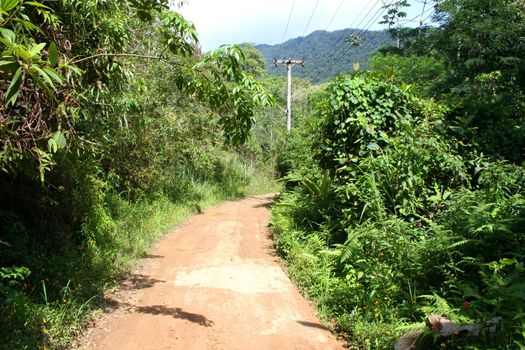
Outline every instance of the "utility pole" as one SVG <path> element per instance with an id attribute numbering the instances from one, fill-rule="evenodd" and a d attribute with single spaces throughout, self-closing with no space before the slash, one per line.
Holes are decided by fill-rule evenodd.
<path id="1" fill-rule="evenodd" d="M 286 64 L 287 68 L 287 106 L 287 131 L 290 132 L 291 128 L 291 114 L 292 106 L 291 108 L 292 98 L 292 69 L 295 64 L 301 64 L 304 68 L 304 60 L 285 59 L 281 60 L 274 59 L 273 62 L 276 66 L 279 64 Z"/>

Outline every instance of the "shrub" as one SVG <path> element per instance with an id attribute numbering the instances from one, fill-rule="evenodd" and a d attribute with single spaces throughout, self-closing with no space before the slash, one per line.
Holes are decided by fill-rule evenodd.
<path id="1" fill-rule="evenodd" d="M 298 158 L 293 169 L 304 169 L 300 176 L 295 172 L 295 187 L 282 195 L 272 214 L 272 223 L 278 249 L 289 261 L 289 272 L 294 279 L 319 306 L 322 315 L 335 321 L 339 330 L 347 335 L 351 345 L 360 348 L 388 349 L 405 330 L 424 325 L 425 315 L 446 313 L 454 322 L 475 324 L 501 317 L 499 332 L 487 338 L 463 337 L 442 340 L 427 331 L 417 346 L 422 349 L 462 346 L 474 348 L 509 348 L 522 344 L 524 232 L 525 215 L 523 193 L 525 168 L 501 162 L 490 162 L 475 153 L 471 147 L 451 137 L 444 106 L 414 97 L 407 87 L 397 87 L 366 73 L 337 78 L 328 88 L 330 94 L 320 106 L 321 122 L 316 141 L 295 140 L 297 145 L 308 142 L 312 145 L 319 165 L 312 166 L 308 157 Z M 287 159 L 294 159 L 293 150 Z"/>

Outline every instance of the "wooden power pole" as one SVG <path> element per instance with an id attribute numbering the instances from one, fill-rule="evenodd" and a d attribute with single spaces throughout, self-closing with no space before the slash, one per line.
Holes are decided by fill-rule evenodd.
<path id="1" fill-rule="evenodd" d="M 304 60 L 285 59 L 281 60 L 274 59 L 273 62 L 276 66 L 279 64 L 286 64 L 287 68 L 287 106 L 287 131 L 290 132 L 291 128 L 291 113 L 292 109 L 291 105 L 292 101 L 292 78 L 291 74 L 293 66 L 296 64 L 301 64 L 304 68 Z"/>

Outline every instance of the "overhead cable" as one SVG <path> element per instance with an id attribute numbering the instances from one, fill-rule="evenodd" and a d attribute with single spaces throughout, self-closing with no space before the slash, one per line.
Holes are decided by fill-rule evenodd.
<path id="1" fill-rule="evenodd" d="M 296 0 L 293 0 L 292 6 L 290 12 L 283 36 L 279 48 L 277 56 L 279 56 L 285 39 L 290 22 L 293 12 L 295 5 Z"/>
<path id="2" fill-rule="evenodd" d="M 317 0 L 312 12 L 308 21 L 305 27 L 301 37 L 300 41 L 296 47 L 295 50 L 297 52 L 301 46 L 304 40 L 305 35 L 313 17 L 320 1 L 321 0 Z"/>
<path id="3" fill-rule="evenodd" d="M 370 28 L 372 24 L 376 22 L 384 12 L 388 6 L 392 4 L 396 0 L 391 0 L 389 4 L 382 6 L 378 9 L 376 11 L 369 19 L 364 28 L 360 29 L 356 35 L 359 36 L 366 32 Z M 332 60 L 335 61 L 340 57 L 346 55 L 353 46 L 347 46 L 343 43 L 336 51 L 333 56 Z M 330 66 L 325 66 L 327 67 L 320 72 L 327 73 Z M 368 15 L 372 11 L 369 11 Z M 366 18 L 367 16 L 363 17 Z"/>

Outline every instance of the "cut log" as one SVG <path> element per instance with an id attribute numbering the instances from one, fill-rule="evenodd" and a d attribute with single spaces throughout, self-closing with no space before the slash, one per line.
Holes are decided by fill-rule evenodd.
<path id="1" fill-rule="evenodd" d="M 423 333 L 423 329 L 415 329 L 406 333 L 401 337 L 397 340 L 395 345 L 394 350 L 413 350 L 415 347 L 416 342 L 419 335 Z"/>
<path id="2" fill-rule="evenodd" d="M 496 317 L 484 323 L 480 323 L 467 325 L 460 325 L 450 320 L 444 316 L 427 316 L 427 322 L 435 333 L 445 337 L 453 335 L 458 335 L 460 334 L 474 336 L 478 336 L 484 334 L 492 334 L 496 332 L 501 321 L 501 317 Z"/>
<path id="3" fill-rule="evenodd" d="M 467 325 L 460 325 L 450 320 L 444 315 L 441 316 L 433 315 L 427 317 L 427 323 L 434 333 L 443 337 L 447 337 L 456 335 L 475 336 L 490 334 L 495 334 L 498 330 L 500 326 L 502 318 L 500 317 L 496 317 L 484 323 L 471 324 Z M 418 337 L 425 331 L 422 329 L 416 329 L 408 332 L 398 339 L 395 345 L 395 350 L 411 350 L 415 349 L 416 344 Z"/>

